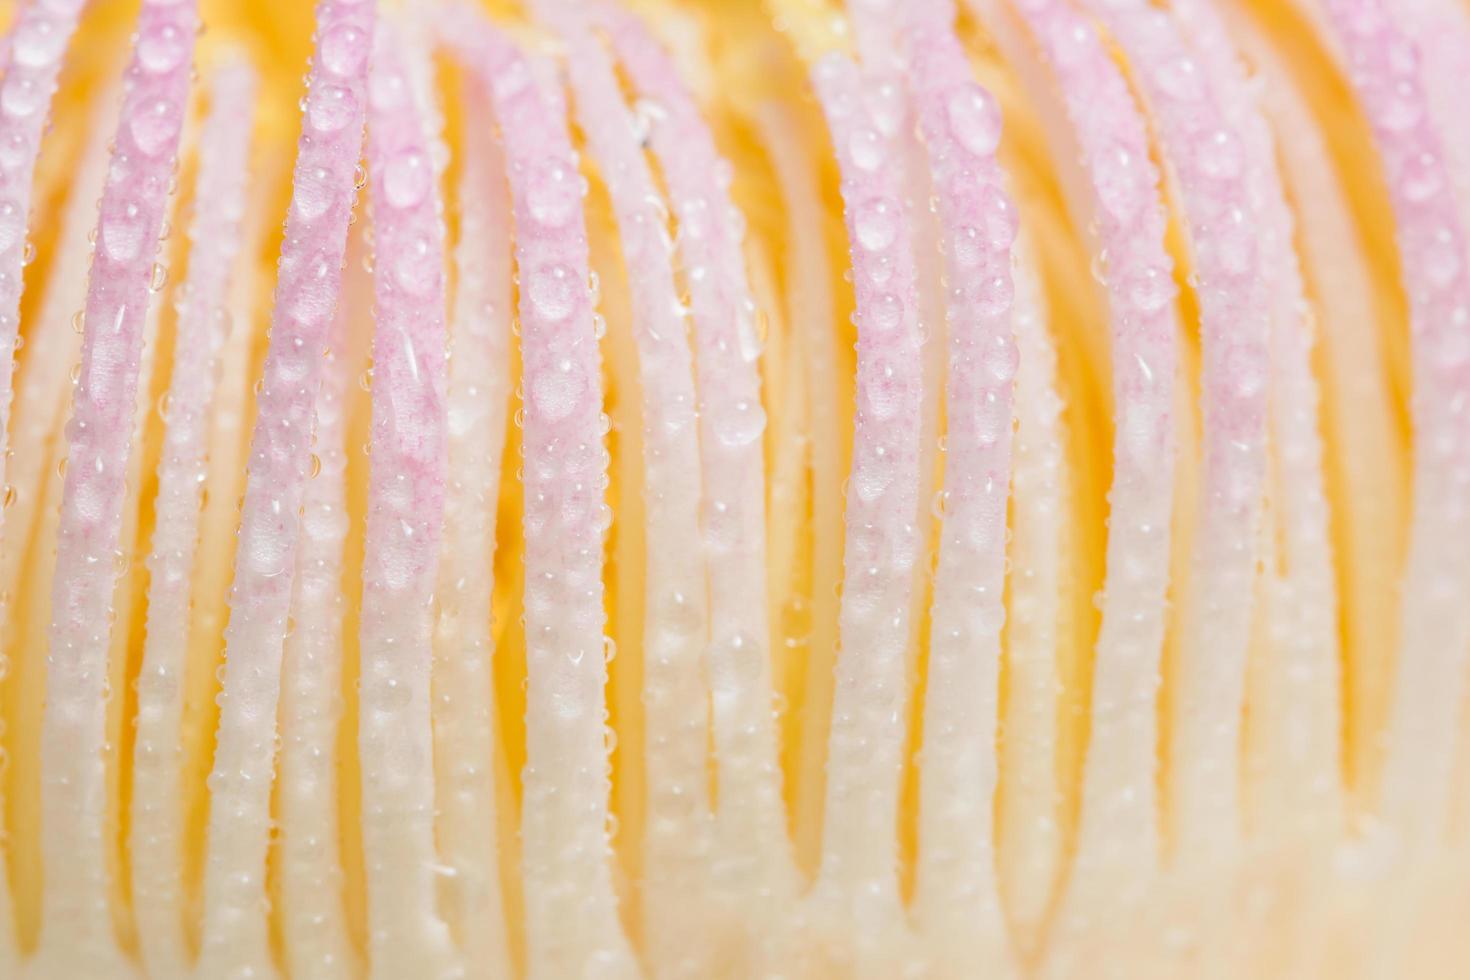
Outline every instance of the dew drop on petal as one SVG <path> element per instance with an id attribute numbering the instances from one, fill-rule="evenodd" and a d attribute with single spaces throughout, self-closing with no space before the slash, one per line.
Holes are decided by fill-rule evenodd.
<path id="1" fill-rule="evenodd" d="M 11 73 L 6 77 L 0 90 L 0 110 L 13 117 L 22 118 L 30 116 L 40 108 L 45 99 L 45 94 L 40 86 L 31 78 L 22 73 Z"/>
<path id="2" fill-rule="evenodd" d="M 324 168 L 314 168 L 298 175 L 295 182 L 292 200 L 294 210 L 305 220 L 312 221 L 324 214 L 330 208 L 334 194 L 330 172 Z"/>
<path id="3" fill-rule="evenodd" d="M 437 285 L 439 265 L 434 246 L 428 238 L 421 236 L 403 247 L 396 256 L 394 263 L 394 273 L 397 283 L 408 293 L 418 296 L 426 295 Z"/>
<path id="4" fill-rule="evenodd" d="M 141 251 L 144 234 L 143 224 L 136 204 L 127 204 L 119 213 L 103 217 L 101 224 L 101 241 L 103 249 L 107 256 L 115 262 L 124 263 L 136 258 Z"/>
<path id="5" fill-rule="evenodd" d="M 854 165 L 862 170 L 870 172 L 876 171 L 883 163 L 886 155 L 884 141 L 877 131 L 866 128 L 861 128 L 852 134 L 849 140 L 849 152 Z"/>
<path id="6" fill-rule="evenodd" d="M 572 218 L 580 199 L 580 188 L 575 174 L 561 162 L 554 162 L 536 168 L 528 179 L 527 202 L 531 217 L 538 223 L 549 228 L 562 227 Z"/>
<path id="7" fill-rule="evenodd" d="M 271 523 L 256 527 L 248 542 L 248 556 L 252 570 L 263 577 L 274 577 L 284 573 L 286 564 L 286 556 L 290 546 L 289 532 L 287 527 Z"/>
<path id="8" fill-rule="evenodd" d="M 188 39 L 175 24 L 165 23 L 144 31 L 139 36 L 136 49 L 138 60 L 144 70 L 154 74 L 162 74 L 173 70 L 182 62 L 188 51 Z"/>
<path id="9" fill-rule="evenodd" d="M 427 196 L 431 179 L 429 160 L 424 154 L 414 150 L 409 150 L 394 156 L 386 165 L 383 179 L 384 193 L 389 205 L 401 209 L 413 207 L 419 203 Z"/>
<path id="10" fill-rule="evenodd" d="M 25 219 L 20 207 L 13 201 L 0 202 L 0 252 L 8 251 L 23 239 L 25 229 Z"/>
<path id="11" fill-rule="evenodd" d="M 568 359 L 562 359 L 554 364 L 551 369 L 537 372 L 531 377 L 529 393 L 532 404 L 540 415 L 548 421 L 555 422 L 564 419 L 574 411 L 586 387 L 586 380 L 580 366 Z"/>
<path id="12" fill-rule="evenodd" d="M 991 378 L 1000 383 L 1010 382 L 1015 376 L 1019 365 L 1019 351 L 1014 341 L 1010 337 L 998 336 L 993 339 L 984 356 L 984 365 Z"/>
<path id="13" fill-rule="evenodd" d="M 534 312 L 549 321 L 561 321 L 572 313 L 576 304 L 577 278 L 568 267 L 559 264 L 540 269 L 533 273 L 527 285 L 527 296 Z"/>
<path id="14" fill-rule="evenodd" d="M 17 64 L 29 68 L 37 68 L 47 65 L 59 56 L 67 39 L 65 32 L 57 30 L 52 21 L 36 18 L 27 18 L 19 24 L 12 40 L 11 55 Z"/>
<path id="15" fill-rule="evenodd" d="M 1128 148 L 1120 143 L 1116 143 L 1097 155 L 1092 164 L 1094 186 L 1103 207 L 1110 215 L 1120 220 L 1128 218 L 1140 205 L 1142 194 L 1140 177 L 1134 156 Z"/>
<path id="16" fill-rule="evenodd" d="M 864 249 L 874 252 L 884 250 L 893 243 L 897 235 L 898 227 L 898 218 L 895 206 L 887 200 L 878 199 L 861 206 L 853 221 L 858 242 Z"/>
<path id="17" fill-rule="evenodd" d="M 174 145 L 180 126 L 180 118 L 176 105 L 165 99 L 157 99 L 130 118 L 129 131 L 135 145 L 145 154 L 152 156 Z"/>
<path id="18" fill-rule="evenodd" d="M 865 322 L 874 330 L 881 333 L 889 332 L 899 326 L 902 320 L 904 309 L 902 301 L 895 293 L 883 293 L 874 299 Z"/>
<path id="19" fill-rule="evenodd" d="M 307 117 L 310 127 L 319 133 L 330 134 L 341 130 L 354 120 L 357 108 L 357 100 L 351 89 L 343 85 L 327 84 L 319 86 L 311 93 L 308 104 Z"/>
<path id="20" fill-rule="evenodd" d="M 946 101 L 946 111 L 955 137 L 966 150 L 977 156 L 984 156 L 993 153 L 999 145 L 1001 133 L 1001 117 L 994 100 L 977 86 L 966 85 L 951 94 Z"/>
<path id="21" fill-rule="evenodd" d="M 713 426 L 721 443 L 730 448 L 736 448 L 747 445 L 758 440 L 766 428 L 766 415 L 758 401 L 742 399 L 720 409 L 713 420 Z"/>
<path id="22" fill-rule="evenodd" d="M 352 76 L 362 68 L 368 53 L 368 39 L 365 31 L 353 24 L 338 24 L 330 29 L 322 39 L 321 44 L 322 65 L 328 70 L 340 76 Z"/>

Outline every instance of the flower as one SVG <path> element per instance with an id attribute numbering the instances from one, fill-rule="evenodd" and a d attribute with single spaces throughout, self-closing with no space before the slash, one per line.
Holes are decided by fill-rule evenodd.
<path id="1" fill-rule="evenodd" d="M 0 536 L 1 975 L 31 977 L 823 977 L 1458 976 L 1470 958 L 1459 921 L 1470 892 L 1470 548 L 1470 134 L 1457 91 L 1470 66 L 1470 8 L 1450 0 L 765 0 L 587 0 L 254 3 L 243 0 L 22 0 L 0 47 L 0 338 L 19 352 L 0 374 L 5 500 Z"/>

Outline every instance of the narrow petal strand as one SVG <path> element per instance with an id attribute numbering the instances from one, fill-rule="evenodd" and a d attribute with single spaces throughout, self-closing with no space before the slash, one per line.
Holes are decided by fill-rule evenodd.
<path id="1" fill-rule="evenodd" d="M 504 134 L 515 221 L 523 388 L 524 512 L 528 686 L 521 831 L 528 970 L 532 977 L 576 976 L 631 977 L 639 972 L 617 913 L 609 859 L 607 750 L 604 738 L 605 693 L 603 543 L 608 517 L 603 499 L 609 461 L 603 440 L 602 391 L 581 185 L 558 96 L 548 97 L 530 61 L 467 8 L 454 7 L 445 16 L 441 34 L 487 85 Z"/>
<path id="2" fill-rule="evenodd" d="M 99 211 L 99 234 L 89 280 L 80 375 L 66 432 L 69 452 L 61 508 L 53 589 L 43 737 L 42 792 L 46 916 L 59 925 L 43 934 L 41 956 L 52 973 L 109 974 L 124 970 L 112 931 L 109 872 L 104 838 L 106 709 L 114 581 L 118 575 L 128 467 L 133 440 L 140 364 L 153 285 L 159 273 L 155 260 L 188 101 L 191 48 L 163 71 L 139 55 L 143 39 L 168 31 L 192 40 L 199 22 L 193 2 L 143 6 L 122 111 Z"/>
<path id="3" fill-rule="evenodd" d="M 184 976 L 188 965 L 183 933 L 182 863 L 184 803 L 181 795 L 179 746 L 183 703 L 183 677 L 211 405 L 219 369 L 218 359 L 229 326 L 228 295 L 240 240 L 249 157 L 250 119 L 256 81 L 251 67 L 238 62 L 220 69 L 211 83 L 211 115 L 203 127 L 195 213 L 190 226 L 188 272 L 177 310 L 178 328 L 170 384 L 166 396 L 166 432 L 159 471 L 159 495 L 155 504 L 156 528 L 150 547 L 146 638 L 138 681 L 131 845 L 133 856 L 132 890 L 144 963 L 154 977 Z"/>
<path id="4" fill-rule="evenodd" d="M 659 975 L 701 976 L 715 971 L 722 944 L 715 941 L 717 907 L 703 900 L 711 888 L 713 824 L 708 791 L 708 690 L 703 657 L 709 626 L 705 563 L 700 546 L 700 453 L 697 407 L 687 313 L 680 301 L 662 199 L 638 141 L 633 115 L 620 97 L 613 63 L 583 24 L 570 14 L 560 17 L 568 50 L 567 66 L 578 118 L 609 190 L 618 225 L 631 296 L 642 393 L 644 490 L 648 514 L 642 531 L 646 556 L 643 703 L 646 709 L 647 827 L 643 911 L 646 930 L 659 939 L 648 947 L 652 969 Z"/>
<path id="5" fill-rule="evenodd" d="M 918 557 L 919 411 L 922 394 L 921 341 L 909 216 L 896 169 L 865 166 L 869 158 L 852 150 L 874 126 L 865 107 L 865 81 L 855 64 L 834 53 L 813 67 L 813 82 L 824 111 L 839 164 L 858 318 L 858 371 L 853 460 L 848 487 L 840 648 L 830 736 L 822 863 L 809 910 L 819 934 L 845 937 L 828 954 L 849 970 L 858 961 L 882 976 L 889 959 L 902 956 L 905 930 L 897 877 L 897 818 L 907 702 L 912 572 Z M 873 924 L 855 932 L 856 922 Z"/>
<path id="6" fill-rule="evenodd" d="M 450 976 L 454 958 L 448 931 L 436 908 L 433 763 L 430 706 L 432 606 L 442 532 L 446 473 L 444 363 L 446 311 L 442 206 L 420 91 L 409 76 L 406 25 L 385 19 L 379 26 L 371 80 L 368 155 L 374 221 L 374 318 L 371 453 L 360 634 L 359 750 L 362 761 L 363 846 L 368 888 L 368 956 L 373 977 L 399 977 L 421 970 L 434 977 Z"/>
<path id="7" fill-rule="evenodd" d="M 283 649 L 300 537 L 299 515 L 309 474 L 311 423 L 330 321 L 337 304 L 361 140 L 374 13 L 374 0 L 322 0 L 317 7 L 317 52 L 307 87 L 305 123 L 298 150 L 272 316 L 272 333 L 259 394 L 232 584 L 216 750 L 210 780 L 211 795 L 204 891 L 204 937 L 200 966 L 205 975 L 244 963 L 267 975 L 273 970 L 265 911 L 265 868 Z"/>

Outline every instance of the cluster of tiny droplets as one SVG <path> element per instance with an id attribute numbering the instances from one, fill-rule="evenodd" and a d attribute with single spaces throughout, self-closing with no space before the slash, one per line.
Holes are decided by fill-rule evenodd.
<path id="1" fill-rule="evenodd" d="M 597 341 L 582 198 L 586 189 L 561 108 L 543 87 L 535 66 L 507 40 L 468 14 L 448 34 L 486 84 L 503 133 L 515 226 L 524 406 L 521 410 L 526 584 L 524 609 L 529 683 L 543 693 L 527 705 L 527 764 L 523 771 L 523 864 L 527 936 L 539 959 L 530 968 L 553 975 L 585 969 L 616 977 L 634 972 L 632 954 L 619 924 L 607 860 L 608 766 L 603 689 L 606 681 L 602 565 L 608 461 Z"/>
<path id="2" fill-rule="evenodd" d="M 497 795 L 492 750 L 497 741 L 497 713 L 493 698 L 492 604 L 498 496 L 511 399 L 511 220 L 503 158 L 494 133 L 487 127 L 468 127 L 461 145 L 458 193 L 459 240 L 455 252 L 455 281 L 446 419 L 450 475 L 445 507 L 445 547 L 440 566 L 439 609 L 433 673 L 436 773 L 435 803 L 440 809 L 438 842 L 441 863 L 456 886 L 445 914 L 459 929 L 466 964 L 482 964 L 491 975 L 511 974 L 503 901 L 498 885 L 501 857 L 497 840 L 485 831 L 486 815 L 495 811 Z M 469 114 L 490 117 L 488 94 L 472 80 L 462 88 Z"/>
<path id="3" fill-rule="evenodd" d="M 191 56 L 199 18 L 192 2 L 155 2 L 140 11 L 136 48 L 125 74 L 123 106 L 98 213 L 98 236 L 88 284 L 81 365 L 66 433 L 69 450 L 57 537 L 48 662 L 48 705 L 43 724 L 42 799 L 52 818 L 43 825 L 42 846 L 52 886 L 44 895 L 47 921 L 72 923 L 68 935 L 43 935 L 43 953 L 65 969 L 107 970 L 113 963 L 104 831 L 92 803 L 105 785 L 105 723 L 113 589 L 118 573 L 124 502 L 149 295 L 161 285 L 162 267 L 155 262 L 174 177 L 190 84 Z M 7 76 L 0 103 L 13 93 L 12 112 L 32 94 L 31 111 L 43 115 L 55 78 L 54 69 L 46 79 Z"/>
<path id="4" fill-rule="evenodd" d="M 1156 863 L 1153 792 L 1155 698 L 1164 625 L 1163 597 L 1168 570 L 1173 474 L 1156 460 L 1172 458 L 1175 339 L 1178 330 L 1172 263 L 1164 247 L 1166 221 L 1156 170 L 1150 161 L 1146 128 L 1126 83 L 1090 24 L 1065 3 L 1029 0 L 1020 9 L 1054 75 L 1095 197 L 1096 249 L 1108 255 L 1106 286 L 1113 322 L 1113 374 L 1117 424 L 1107 557 L 1108 569 L 1091 707 L 1090 752 L 1110 759 L 1108 768 L 1090 767 L 1084 778 L 1078 861 L 1073 888 L 1094 886 L 1115 869 L 1148 867 Z M 1101 856 L 1087 841 L 1109 841 L 1110 853 Z"/>
<path id="5" fill-rule="evenodd" d="M 264 873 L 270 830 L 270 790 L 276 754 L 276 725 L 283 653 L 295 576 L 301 515 L 312 464 L 311 428 L 332 319 L 338 303 L 351 214 L 355 205 L 375 11 L 374 0 L 322 0 L 317 7 L 317 30 L 278 270 L 270 342 L 258 391 L 231 593 L 216 749 L 208 784 L 211 796 L 204 892 L 204 922 L 200 969 L 206 972 L 245 962 L 261 972 L 270 969 Z"/>
<path id="6" fill-rule="evenodd" d="M 24 269 L 33 255 L 33 244 L 27 239 L 27 218 L 30 213 L 36 163 L 51 104 L 69 40 L 74 33 L 84 0 L 51 0 L 47 3 L 30 3 L 20 10 L 10 30 L 10 42 L 0 94 L 0 484 L 4 484 L 9 454 L 3 451 L 9 429 L 14 363 L 11 353 L 17 348 Z M 5 510 L 9 508 L 13 495 L 8 486 L 4 493 Z M 0 653 L 0 673 L 4 672 L 5 657 Z M 5 608 L 7 597 L 0 596 L 0 609 Z"/>
<path id="7" fill-rule="evenodd" d="M 1403 585 L 1399 653 L 1390 718 L 1391 746 L 1382 781 L 1387 823 L 1406 833 L 1429 829 L 1423 824 L 1446 804 L 1454 756 L 1455 718 L 1463 700 L 1467 650 L 1470 646 L 1470 612 L 1462 598 L 1470 582 L 1470 555 L 1461 543 L 1470 520 L 1470 427 L 1466 427 L 1470 380 L 1470 271 L 1465 268 L 1467 233 L 1458 214 L 1443 152 L 1424 94 L 1417 49 L 1376 0 L 1331 0 L 1326 9 L 1346 56 L 1349 75 L 1367 115 L 1383 165 L 1396 220 L 1404 286 L 1409 300 L 1414 383 L 1411 410 L 1415 431 L 1413 490 L 1414 524 Z"/>
<path id="8" fill-rule="evenodd" d="M 363 830 L 368 885 L 380 898 L 369 907 L 368 954 L 376 968 L 397 976 L 420 969 L 445 976 L 453 957 L 448 929 L 436 912 L 434 768 L 430 710 L 433 612 L 443 520 L 447 461 L 444 423 L 446 324 L 445 230 L 424 84 L 416 84 L 402 32 L 379 29 L 369 85 L 368 158 L 373 206 L 375 327 L 373 345 L 374 390 L 360 637 L 359 740 L 364 797 Z"/>
<path id="9" fill-rule="evenodd" d="M 1168 14 L 1143 3 L 1097 3 L 1137 71 L 1180 194 L 1194 253 L 1195 290 L 1201 304 L 1203 429 L 1200 497 L 1188 595 L 1183 597 L 1179 628 L 1191 653 L 1179 664 L 1172 753 L 1181 768 L 1171 784 L 1172 839 L 1185 856 L 1232 843 L 1236 837 L 1240 704 L 1243 699 L 1258 545 L 1256 528 L 1265 474 L 1269 323 L 1268 299 L 1255 241 L 1254 214 L 1245 181 L 1245 150 L 1241 137 L 1224 116 L 1210 80 Z"/>
<path id="10" fill-rule="evenodd" d="M 211 84 L 211 111 L 200 135 L 201 150 L 195 212 L 189 228 L 190 262 L 176 305 L 181 341 L 175 344 L 169 387 L 158 409 L 167 425 L 159 468 L 155 528 L 148 563 L 150 577 L 143 661 L 138 675 L 131 848 L 137 867 L 132 876 L 132 893 L 140 918 L 139 939 L 145 962 L 158 971 L 182 969 L 188 957 L 176 924 L 184 906 L 176 857 L 182 847 L 180 745 L 191 596 L 209 448 L 209 419 L 219 374 L 219 359 L 232 324 L 228 306 L 232 270 L 240 249 L 248 173 L 250 128 L 239 125 L 238 106 L 252 104 L 257 84 L 254 70 L 236 61 L 220 69 Z"/>
<path id="11" fill-rule="evenodd" d="M 906 714 L 905 667 L 911 615 L 909 588 L 918 549 L 919 423 L 922 394 L 921 337 L 909 217 L 895 168 L 886 166 L 893 144 L 878 133 L 864 101 L 867 81 L 852 62 L 832 54 L 814 66 L 812 80 L 826 115 L 838 163 L 851 253 L 858 333 L 858 368 L 852 468 L 847 490 L 845 570 L 840 625 L 841 643 L 829 746 L 826 829 L 819 884 L 840 890 L 853 904 L 852 914 L 863 919 L 877 911 L 862 906 L 897 902 L 894 854 L 870 846 L 874 840 L 894 841 L 901 761 L 901 727 Z"/>
<path id="12" fill-rule="evenodd" d="M 709 897 L 713 825 L 708 786 L 709 709 L 705 692 L 704 639 L 708 626 L 708 601 L 703 585 L 707 571 L 700 542 L 701 481 L 696 393 L 686 305 L 681 301 L 664 206 L 642 144 L 663 110 L 644 105 L 641 120 L 619 95 L 615 64 L 585 25 L 569 15 L 560 26 L 567 43 L 566 67 L 579 122 L 611 199 L 627 273 L 641 394 L 644 520 L 644 670 L 640 698 L 647 711 L 645 760 L 648 786 L 644 876 L 649 888 L 644 914 L 655 926 L 647 937 L 652 957 L 688 977 L 716 971 L 708 935 L 715 912 Z"/>
<path id="13" fill-rule="evenodd" d="M 743 218 L 729 196 L 733 170 L 719 155 L 707 123 L 672 60 L 649 31 L 634 18 L 603 9 L 613 47 L 641 97 L 656 106 L 649 139 L 665 180 L 678 228 L 676 259 L 689 294 L 698 403 L 703 504 L 703 538 L 709 575 L 709 684 L 714 695 L 711 716 L 713 746 L 720 761 L 721 800 L 717 828 L 726 849 L 739 856 L 720 862 L 721 886 L 737 895 L 789 894 L 794 887 L 772 717 L 768 614 L 762 597 L 766 594 L 764 413 L 758 362 L 764 341 L 742 254 Z"/>
<path id="14" fill-rule="evenodd" d="M 932 608 L 925 715 L 934 737 L 926 744 L 921 770 L 917 907 L 923 928 L 954 955 L 956 963 L 1004 958 L 1003 923 L 995 882 L 991 826 L 997 774 L 994 746 L 999 705 L 1000 634 L 1003 626 L 1007 507 L 1010 490 L 1013 387 L 1020 360 L 1013 327 L 1012 249 L 1017 233 L 1017 210 L 1004 191 L 996 154 L 1001 138 L 1001 114 L 995 98 L 973 82 L 962 46 L 943 21 L 918 25 L 910 38 L 910 83 L 938 207 L 945 260 L 947 330 L 945 494 Z"/>
<path id="15" fill-rule="evenodd" d="M 1258 102 L 1259 96 L 1231 44 L 1227 26 L 1211 3 L 1187 0 L 1175 7 L 1179 25 L 1188 35 L 1226 115 L 1241 137 L 1246 185 L 1251 200 L 1259 254 L 1258 269 L 1268 289 L 1271 314 L 1269 369 L 1269 426 L 1280 477 L 1275 505 L 1283 544 L 1266 604 L 1272 647 L 1281 653 L 1258 671 L 1249 697 L 1260 707 L 1251 737 L 1270 750 L 1252 754 L 1265 783 L 1259 813 L 1281 812 L 1306 825 L 1337 818 L 1339 794 L 1330 770 L 1343 715 L 1335 692 L 1341 688 L 1336 650 L 1337 598 L 1331 552 L 1319 399 L 1312 367 L 1314 336 L 1302 270 L 1293 242 L 1295 219 L 1286 199 L 1270 127 Z"/>

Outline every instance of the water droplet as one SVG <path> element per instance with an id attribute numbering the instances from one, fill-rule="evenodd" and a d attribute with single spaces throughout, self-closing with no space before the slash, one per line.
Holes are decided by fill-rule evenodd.
<path id="1" fill-rule="evenodd" d="M 526 202 L 532 218 L 541 225 L 554 228 L 563 226 L 571 219 L 580 200 L 580 186 L 573 171 L 558 161 L 553 160 L 534 167 L 528 179 Z"/>
<path id="2" fill-rule="evenodd" d="M 1423 114 L 1423 102 L 1413 83 L 1406 78 L 1391 82 L 1386 88 L 1375 88 L 1368 98 L 1371 115 L 1380 127 L 1390 132 L 1404 132 L 1419 124 Z"/>
<path id="3" fill-rule="evenodd" d="M 168 272 L 166 267 L 161 263 L 154 262 L 151 270 L 149 286 L 150 290 L 156 293 L 162 290 L 166 284 L 168 279 Z"/>
<path id="4" fill-rule="evenodd" d="M 1221 128 L 1205 134 L 1199 141 L 1196 148 L 1196 154 L 1199 167 L 1206 176 L 1216 180 L 1231 180 L 1239 176 L 1245 165 L 1245 151 L 1238 137 L 1228 129 Z"/>
<path id="5" fill-rule="evenodd" d="M 1135 273 L 1129 287 L 1129 297 L 1136 308 L 1141 312 L 1146 314 L 1155 312 L 1162 308 L 1173 299 L 1175 291 L 1174 283 L 1166 272 L 1156 267 L 1147 267 Z"/>
<path id="6" fill-rule="evenodd" d="M 998 442 L 1011 424 L 1012 418 L 1009 408 L 994 392 L 987 392 L 975 407 L 974 422 L 976 438 L 981 446 L 991 446 Z"/>
<path id="7" fill-rule="evenodd" d="M 12 41 L 11 55 L 16 64 L 31 68 L 44 67 L 58 57 L 67 38 L 66 33 L 58 30 L 50 20 L 34 17 L 20 19 Z"/>
<path id="8" fill-rule="evenodd" d="M 1406 199 L 1414 203 L 1421 203 L 1430 200 L 1439 192 L 1443 185 L 1443 171 L 1436 156 L 1428 150 L 1408 155 L 1403 163 L 1400 174 L 1400 186 Z"/>
<path id="9" fill-rule="evenodd" d="M 3 508 L 8 509 L 15 503 L 18 497 L 18 491 L 14 486 L 6 485 L 3 492 Z"/>
<path id="10" fill-rule="evenodd" d="M 766 426 L 766 416 L 761 405 L 753 400 L 742 399 L 737 401 L 726 410 L 720 411 L 713 420 L 713 426 L 721 443 L 730 448 L 735 448 L 749 444 L 760 438 Z"/>
<path id="11" fill-rule="evenodd" d="M 984 356 L 984 363 L 987 371 L 994 380 L 1001 383 L 1007 383 L 1015 377 L 1019 364 L 1019 352 L 1017 346 L 1011 338 L 1006 336 L 998 336 L 993 338 Z"/>
<path id="12" fill-rule="evenodd" d="M 394 272 L 397 282 L 406 292 L 418 296 L 425 296 L 434 289 L 439 280 L 440 259 L 433 243 L 425 236 L 419 236 L 399 253 L 395 262 Z"/>
<path id="13" fill-rule="evenodd" d="M 274 577 L 283 573 L 286 565 L 286 558 L 290 545 L 290 536 L 287 528 L 268 520 L 255 526 L 248 540 L 248 556 L 252 570 L 263 577 Z"/>
<path id="14" fill-rule="evenodd" d="M 350 88 L 340 85 L 329 84 L 320 86 L 311 93 L 307 115 L 310 126 L 319 133 L 330 134 L 341 130 L 355 119 L 357 108 L 357 100 Z"/>
<path id="15" fill-rule="evenodd" d="M 138 60 L 144 70 L 154 74 L 162 74 L 173 70 L 182 62 L 188 51 L 188 38 L 173 23 L 163 23 L 144 31 L 139 36 L 136 49 Z"/>
<path id="16" fill-rule="evenodd" d="M 898 327 L 902 321 L 904 310 L 902 300 L 894 293 L 884 293 L 874 299 L 864 323 L 878 333 L 886 333 Z"/>
<path id="17" fill-rule="evenodd" d="M 758 360 L 764 347 L 768 326 L 768 318 L 766 313 L 752 298 L 748 297 L 740 304 L 737 313 L 737 337 L 741 358 L 747 363 L 753 363 Z"/>
<path id="18" fill-rule="evenodd" d="M 575 410 L 587 385 L 584 373 L 580 366 L 568 359 L 561 359 L 549 370 L 538 371 L 531 377 L 529 394 L 532 405 L 545 420 L 555 422 L 565 419 Z"/>
<path id="19" fill-rule="evenodd" d="M 137 148 L 147 155 L 152 156 L 174 146 L 180 127 L 180 117 L 177 107 L 167 99 L 157 99 L 132 116 L 129 122 L 129 131 Z"/>
<path id="20" fill-rule="evenodd" d="M 1115 218 L 1122 220 L 1131 216 L 1141 203 L 1142 191 L 1138 162 L 1128 148 L 1120 143 L 1115 143 L 1096 155 L 1092 162 L 1092 180 L 1100 202 L 1104 209 Z"/>
<path id="21" fill-rule="evenodd" d="M 85 325 L 85 310 L 79 309 L 72 315 L 71 324 L 74 333 L 81 335 L 84 333 Z"/>
<path id="22" fill-rule="evenodd" d="M 409 150 L 394 156 L 386 165 L 383 178 L 384 195 L 389 205 L 398 208 L 409 208 L 421 202 L 427 195 L 430 186 L 431 174 L 428 158 L 417 150 Z"/>
<path id="23" fill-rule="evenodd" d="M 132 203 L 123 207 L 120 212 L 104 216 L 101 222 L 102 249 L 108 257 L 117 263 L 126 263 L 137 257 L 141 250 L 144 234 L 143 223 L 140 218 L 138 207 Z"/>
<path id="24" fill-rule="evenodd" d="M 880 421 L 893 417 L 904 405 L 904 390 L 898 380 L 898 374 L 892 364 L 880 363 L 874 365 L 868 376 L 859 379 L 859 388 L 864 406 L 873 418 Z"/>
<path id="25" fill-rule="evenodd" d="M 320 474 L 322 467 L 322 462 L 320 456 L 313 452 L 310 457 L 309 478 L 314 479 Z"/>
<path id="26" fill-rule="evenodd" d="M 16 118 L 28 117 L 39 109 L 46 98 L 41 86 L 25 73 L 16 72 L 7 74 L 0 90 L 0 110 Z"/>
<path id="27" fill-rule="evenodd" d="M 895 475 L 895 466 L 892 453 L 882 446 L 866 446 L 859 452 L 853 466 L 850 486 L 861 501 L 870 502 L 881 496 L 892 483 Z"/>
<path id="28" fill-rule="evenodd" d="M 334 195 L 330 172 L 324 168 L 317 167 L 299 174 L 295 182 L 292 200 L 294 210 L 305 220 L 312 221 L 319 217 L 330 208 Z"/>
<path id="29" fill-rule="evenodd" d="M 8 251 L 22 240 L 25 232 L 25 217 L 20 207 L 12 201 L 7 200 L 0 203 L 0 252 Z"/>
<path id="30" fill-rule="evenodd" d="M 965 85 L 947 97 L 946 110 L 955 138 L 969 152 L 978 156 L 985 156 L 993 153 L 998 146 L 1001 134 L 1001 119 L 999 110 L 992 98 L 977 86 Z"/>
<path id="31" fill-rule="evenodd" d="M 884 162 L 886 155 L 886 148 L 882 137 L 874 129 L 860 128 L 851 135 L 848 146 L 852 161 L 859 169 L 870 172 L 876 171 Z"/>
<path id="32" fill-rule="evenodd" d="M 572 313 L 576 304 L 577 278 L 568 267 L 560 264 L 540 269 L 533 273 L 527 285 L 528 298 L 534 311 L 542 317 L 550 321 L 561 321 Z"/>
<path id="33" fill-rule="evenodd" d="M 1264 391 L 1268 380 L 1268 368 L 1264 351 L 1241 344 L 1229 350 L 1225 356 L 1224 373 L 1238 398 L 1245 399 L 1252 398 Z"/>
<path id="34" fill-rule="evenodd" d="M 1441 226 L 1430 231 L 1416 249 L 1418 262 L 1428 282 L 1434 287 L 1441 288 L 1451 284 L 1459 274 L 1462 266 L 1457 238 L 1449 226 Z"/>
<path id="35" fill-rule="evenodd" d="M 1008 196 L 998 187 L 990 186 L 985 188 L 981 201 L 981 208 L 984 225 L 985 238 L 993 249 L 1007 249 L 1011 247 L 1017 234 L 1019 220 L 1015 206 Z"/>
<path id="36" fill-rule="evenodd" d="M 340 76 L 351 76 L 357 74 L 364 66 L 368 52 L 368 38 L 366 32 L 354 25 L 344 23 L 333 26 L 323 37 L 320 44 L 322 64 L 329 71 Z"/>
<path id="37" fill-rule="evenodd" d="M 867 250 L 875 252 L 885 249 L 894 242 L 898 231 L 898 218 L 897 209 L 893 203 L 884 199 L 878 199 L 861 206 L 854 220 L 854 227 L 859 244 Z"/>
<path id="38" fill-rule="evenodd" d="M 1154 72 L 1154 80 L 1165 93 L 1175 99 L 1183 101 L 1194 101 L 1202 98 L 1205 93 L 1203 77 L 1198 65 L 1194 60 L 1186 55 L 1181 55 L 1166 62 Z"/>
<path id="39" fill-rule="evenodd" d="M 957 230 L 951 247 L 953 251 L 953 259 L 958 268 L 965 269 L 978 265 L 984 256 L 984 249 L 981 234 L 977 229 L 971 226 L 963 226 Z"/>

